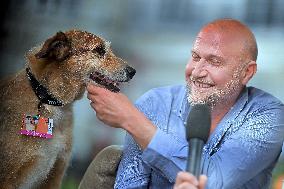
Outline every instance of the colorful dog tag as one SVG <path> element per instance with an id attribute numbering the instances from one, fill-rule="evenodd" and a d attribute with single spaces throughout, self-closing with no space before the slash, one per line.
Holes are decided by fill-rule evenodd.
<path id="1" fill-rule="evenodd" d="M 53 119 L 49 118 L 45 118 L 40 116 L 40 115 L 33 116 L 29 115 L 25 115 L 23 116 L 22 127 L 20 131 L 20 134 L 24 135 L 40 137 L 45 138 L 52 138 Z"/>

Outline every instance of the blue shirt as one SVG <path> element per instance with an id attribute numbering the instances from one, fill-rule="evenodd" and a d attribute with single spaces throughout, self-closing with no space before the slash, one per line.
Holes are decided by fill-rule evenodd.
<path id="1" fill-rule="evenodd" d="M 277 99 L 271 95 L 261 90 L 252 87 L 248 87 L 243 90 L 235 104 L 219 123 L 204 146 L 201 165 L 202 169 L 202 173 L 208 176 L 207 188 L 212 189 L 223 189 L 227 188 L 232 189 L 238 188 L 257 189 L 264 189 L 269 188 L 271 178 L 272 170 L 280 154 L 284 138 L 284 105 Z M 191 108 L 187 101 L 186 94 L 186 90 L 184 86 L 170 86 L 151 90 L 142 96 L 136 103 L 136 107 L 147 116 L 158 129 L 146 149 L 142 150 L 129 134 L 127 134 L 124 147 L 122 159 L 119 166 L 115 184 L 115 188 L 142 188 L 165 189 L 173 187 L 177 173 L 185 169 L 188 151 L 188 144 L 185 137 L 185 122 Z"/>

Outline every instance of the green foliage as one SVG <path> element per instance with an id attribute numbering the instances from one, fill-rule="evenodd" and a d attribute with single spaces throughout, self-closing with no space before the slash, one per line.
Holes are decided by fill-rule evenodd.
<path id="1" fill-rule="evenodd" d="M 79 182 L 73 177 L 66 177 L 63 181 L 61 187 L 61 189 L 77 189 L 79 185 Z"/>

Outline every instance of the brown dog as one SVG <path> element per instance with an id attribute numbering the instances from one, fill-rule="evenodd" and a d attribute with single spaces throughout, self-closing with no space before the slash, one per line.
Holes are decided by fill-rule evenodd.
<path id="1" fill-rule="evenodd" d="M 135 70 L 113 54 L 110 47 L 110 43 L 99 37 L 90 33 L 72 30 L 64 33 L 59 32 L 54 36 L 46 41 L 42 46 L 36 47 L 29 51 L 26 56 L 27 60 L 26 69 L 21 71 L 14 76 L 1 82 L 0 86 L 1 88 L 0 97 L 1 101 L 0 112 L 0 186 L 5 189 L 14 188 L 59 188 L 70 157 L 72 138 L 72 103 L 77 99 L 81 98 L 85 90 L 86 82 L 91 79 L 102 86 L 110 90 L 117 92 L 119 91 L 118 83 L 128 81 L 135 75 Z M 35 126 L 38 132 L 44 132 L 45 129 L 39 129 L 32 120 L 31 117 L 26 117 L 23 115 L 38 115 L 42 118 L 53 118 L 53 124 L 52 134 L 35 134 Z M 48 126 L 47 133 L 50 131 L 49 119 L 43 119 L 43 125 Z M 24 134 L 33 135 L 28 136 Z"/>

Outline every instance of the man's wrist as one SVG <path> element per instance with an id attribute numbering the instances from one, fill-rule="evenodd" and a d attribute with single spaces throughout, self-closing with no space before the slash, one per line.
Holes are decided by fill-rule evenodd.
<path id="1" fill-rule="evenodd" d="M 138 111 L 132 114 L 133 116 L 128 118 L 127 120 L 122 126 L 122 128 L 126 130 L 129 134 L 131 134 L 134 139 L 142 149 L 145 149 L 148 145 L 153 137 L 157 129 L 152 123 L 151 121 L 146 118 L 144 114 L 137 110 Z"/>

